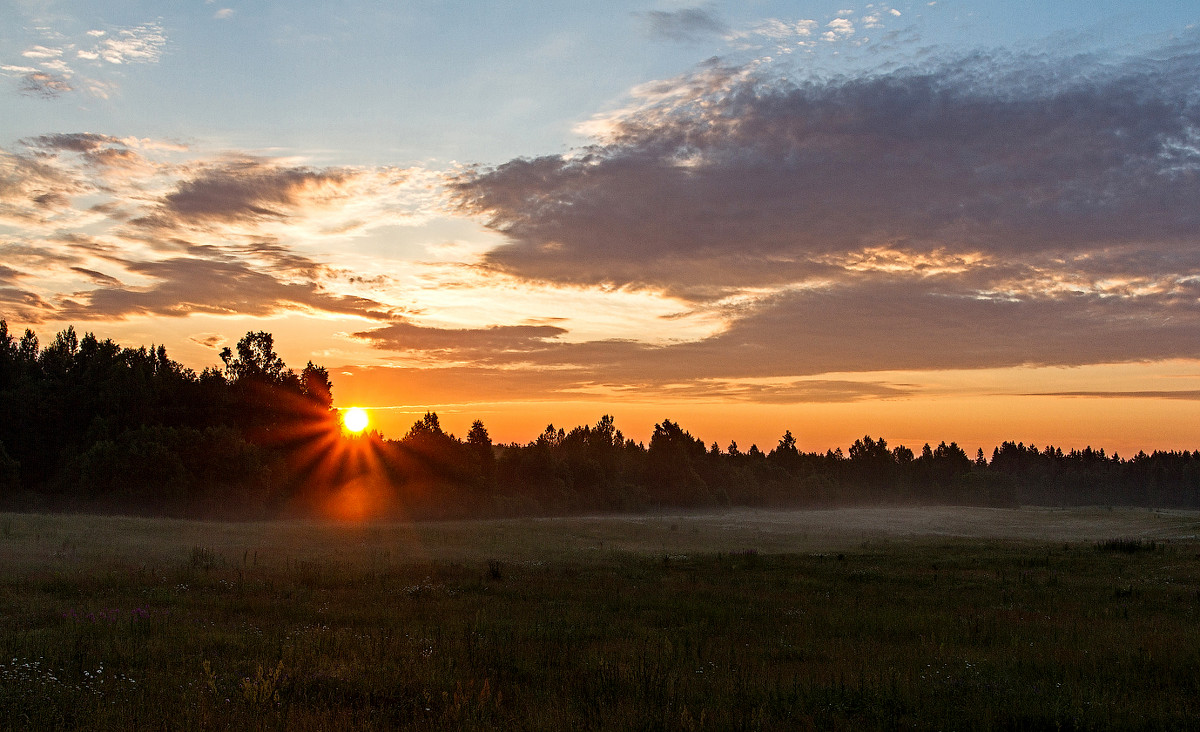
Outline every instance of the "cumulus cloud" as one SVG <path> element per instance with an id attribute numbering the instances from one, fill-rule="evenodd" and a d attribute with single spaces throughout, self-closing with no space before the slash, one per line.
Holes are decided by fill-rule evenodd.
<path id="1" fill-rule="evenodd" d="M 962 368 L 1024 364 L 1076 364 L 1200 356 L 1200 251 L 1196 246 L 1200 220 L 1200 57 L 1193 42 L 1156 55 L 1122 60 L 966 57 L 927 67 L 828 81 L 784 81 L 715 65 L 661 86 L 664 91 L 606 121 L 604 138 L 591 148 L 473 171 L 457 183 L 458 204 L 508 240 L 485 257 L 483 266 L 535 281 L 653 289 L 698 303 L 743 302 L 728 312 L 727 331 L 706 341 L 638 353 L 643 364 L 662 358 L 698 376 L 755 372 L 766 362 L 770 374 L 901 368 Z M 565 347 L 545 349 L 552 359 L 572 359 Z"/>
<path id="2" fill-rule="evenodd" d="M 825 25 L 829 29 L 822 34 L 822 39 L 828 42 L 832 42 L 847 38 L 855 33 L 854 25 L 852 21 L 846 18 L 836 18 Z"/>

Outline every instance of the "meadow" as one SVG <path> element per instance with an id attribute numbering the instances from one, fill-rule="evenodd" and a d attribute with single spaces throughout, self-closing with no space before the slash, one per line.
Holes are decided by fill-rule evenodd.
<path id="1" fill-rule="evenodd" d="M 1106 509 L 858 508 L 837 510 L 418 523 L 221 523 L 67 515 L 0 514 L 0 726 L 4 729 L 554 729 L 1189 728 L 1200 716 L 1200 513 Z"/>

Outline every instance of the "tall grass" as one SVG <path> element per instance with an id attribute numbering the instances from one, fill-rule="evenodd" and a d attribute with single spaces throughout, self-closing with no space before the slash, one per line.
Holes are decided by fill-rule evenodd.
<path id="1" fill-rule="evenodd" d="M 233 530 L 214 525 L 207 542 L 177 524 L 121 523 L 85 519 L 17 516 L 1 547 L 0 600 L 0 725 L 5 729 L 493 729 L 754 729 L 1187 727 L 1200 715 L 1200 545 L 1159 541 L 1155 551 L 1096 551 L 1094 542 L 1044 545 L 1003 542 L 875 542 L 828 553 L 769 554 L 751 546 L 707 552 L 583 550 L 537 557 L 538 522 L 504 525 L 505 541 L 493 541 L 496 525 L 448 525 L 438 528 L 477 548 L 446 558 L 422 555 L 403 526 L 329 528 L 321 541 L 340 536 L 345 550 L 314 557 L 276 539 L 283 528 L 273 523 Z"/>

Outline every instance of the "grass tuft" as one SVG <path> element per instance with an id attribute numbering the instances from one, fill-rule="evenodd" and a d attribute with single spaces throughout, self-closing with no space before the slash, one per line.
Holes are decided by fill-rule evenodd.
<path id="1" fill-rule="evenodd" d="M 1100 551 L 1134 554 L 1140 552 L 1152 552 L 1158 550 L 1160 545 L 1152 540 L 1146 540 L 1138 538 L 1113 538 L 1097 543 L 1096 548 Z"/>

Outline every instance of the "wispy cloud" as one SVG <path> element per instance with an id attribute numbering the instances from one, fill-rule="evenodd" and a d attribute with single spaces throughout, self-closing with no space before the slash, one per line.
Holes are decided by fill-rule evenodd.
<path id="1" fill-rule="evenodd" d="M 0 224 L 12 228 L 0 247 L 0 255 L 14 273 L 3 298 L 26 322 L 50 319 L 120 319 L 144 315 L 179 316 L 195 313 L 263 316 L 289 311 L 353 316 L 367 320 L 390 320 L 404 309 L 369 296 L 370 283 L 347 275 L 301 245 L 330 240 L 350 241 L 375 227 L 397 225 L 418 216 L 429 193 L 423 172 L 386 169 L 314 168 L 280 160 L 242 155 L 204 156 L 175 143 L 86 133 L 42 135 L 24 140 L 17 151 L 0 151 Z M 20 273 L 38 271 L 39 278 L 21 278 Z"/>
<path id="2" fill-rule="evenodd" d="M 56 318 L 70 320 L 108 320 L 147 315 L 172 317 L 196 314 L 235 315 L 261 317 L 289 310 L 385 318 L 391 315 L 381 304 L 366 298 L 331 294 L 317 280 L 305 278 L 290 282 L 283 272 L 271 272 L 232 257 L 223 262 L 218 258 L 177 257 L 156 261 L 113 261 L 122 265 L 125 273 L 152 281 L 149 286 L 127 286 L 104 281 L 103 286 L 79 293 L 64 299 L 57 309 Z"/>
<path id="3" fill-rule="evenodd" d="M 164 197 L 160 211 L 166 221 L 159 220 L 154 223 L 172 225 L 184 222 L 225 222 L 275 220 L 286 218 L 307 206 L 318 206 L 340 198 L 350 174 L 342 171 L 323 171 L 297 167 L 281 167 L 257 158 L 238 158 L 200 169 L 193 178 L 181 181 L 175 190 Z"/>
<path id="4" fill-rule="evenodd" d="M 824 379 L 782 379 L 778 380 L 661 378 L 653 374 L 608 376 L 593 368 L 497 368 L 492 365 L 456 364 L 442 367 L 420 366 L 349 366 L 342 371 L 359 383 L 370 384 L 369 392 L 388 395 L 390 399 L 415 405 L 493 403 L 507 401 L 611 400 L 616 399 L 648 400 L 663 403 L 669 400 L 790 404 L 801 403 L 840 403 L 911 396 L 918 390 L 906 385 L 864 380 Z"/>
<path id="5" fill-rule="evenodd" d="M 131 28 L 118 29 L 100 38 L 99 42 L 91 49 L 83 49 L 79 52 L 80 58 L 87 58 L 94 53 L 100 60 L 112 64 L 155 63 L 160 60 L 167 41 L 162 25 L 156 21 Z"/>
<path id="6" fill-rule="evenodd" d="M 20 92 L 28 95 L 55 98 L 69 93 L 82 91 L 101 97 L 107 96 L 113 87 L 113 81 L 107 78 L 106 67 L 135 64 L 154 64 L 160 60 L 168 42 L 161 22 L 155 21 L 134 27 L 90 30 L 78 38 L 68 39 L 55 32 L 44 31 L 44 42 L 31 45 L 21 52 L 22 64 L 0 64 L 0 72 L 18 80 Z"/>
<path id="7" fill-rule="evenodd" d="M 24 51 L 21 56 L 29 59 L 46 60 L 62 58 L 63 53 L 63 49 L 59 48 L 50 48 L 40 45 L 36 45 Z"/>
<path id="8" fill-rule="evenodd" d="M 26 72 L 22 71 L 20 77 L 21 81 L 20 90 L 23 94 L 50 99 L 77 90 L 70 80 L 70 75 L 60 74 L 37 69 Z"/>
<path id="9" fill-rule="evenodd" d="M 723 36 L 729 32 L 727 25 L 711 10 L 697 7 L 668 11 L 655 10 L 637 13 L 638 17 L 642 19 L 648 32 L 653 37 L 667 40 L 684 42 L 706 38 Z"/>
<path id="10" fill-rule="evenodd" d="M 1193 401 L 1200 400 L 1200 390 L 1137 390 L 1133 391 L 1082 391 L 1060 392 L 1040 392 L 1032 395 L 1035 396 L 1074 397 L 1124 399 L 1164 399 Z"/>

